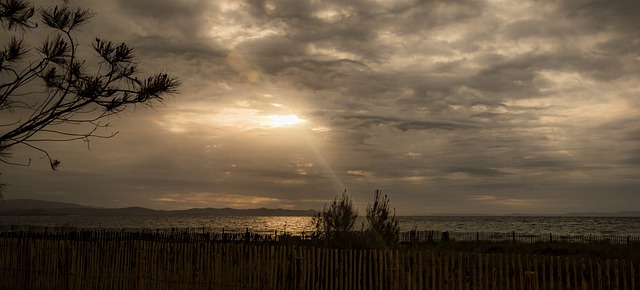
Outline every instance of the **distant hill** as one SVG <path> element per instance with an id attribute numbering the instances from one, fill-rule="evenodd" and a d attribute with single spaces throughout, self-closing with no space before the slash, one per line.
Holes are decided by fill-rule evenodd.
<path id="1" fill-rule="evenodd" d="M 70 203 L 25 199 L 15 199 L 13 200 L 4 200 L 0 201 L 0 215 L 83 215 L 128 216 L 194 216 L 198 215 L 219 216 L 312 216 L 316 212 L 312 210 L 266 209 L 268 208 L 248 209 L 214 208 L 197 208 L 185 210 L 157 210 L 140 207 L 112 208 L 101 208 L 81 205 Z"/>
<path id="2" fill-rule="evenodd" d="M 94 215 L 103 216 L 196 216 L 200 215 L 205 216 L 313 216 L 317 211 L 309 210 L 269 209 L 268 208 L 246 209 L 218 208 L 195 208 L 184 210 L 157 210 L 140 207 L 112 208 L 107 208 L 95 207 L 70 203 L 59 202 L 28 199 L 14 199 L 10 200 L 0 200 L 0 216 L 5 215 Z M 640 211 L 622 211 L 618 212 L 577 212 L 562 214 L 531 214 L 513 213 L 500 216 L 561 216 L 584 217 L 640 217 Z M 432 216 L 491 216 L 487 214 L 481 214 L 460 213 L 456 214 L 436 214 Z"/>
<path id="3" fill-rule="evenodd" d="M 59 202 L 53 201 L 48 201 L 28 199 L 13 199 L 11 200 L 0 200 L 0 209 L 55 209 L 78 208 L 91 208 L 88 206 L 80 205 L 72 203 Z"/>

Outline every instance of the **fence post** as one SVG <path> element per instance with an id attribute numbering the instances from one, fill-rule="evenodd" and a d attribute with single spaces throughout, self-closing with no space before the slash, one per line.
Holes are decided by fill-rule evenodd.
<path id="1" fill-rule="evenodd" d="M 20 246 L 26 246 L 25 257 L 26 255 L 25 267 L 24 280 L 24 284 L 25 289 L 29 289 L 31 285 L 30 285 L 32 257 L 32 247 L 34 247 L 32 244 L 32 239 L 28 237 L 25 237 L 22 241 L 18 240 Z"/>
<path id="2" fill-rule="evenodd" d="M 529 290 L 535 290 L 536 278 L 536 274 L 535 272 L 531 270 L 527 270 L 526 272 L 525 270 L 525 286 L 522 288 Z"/>
<path id="3" fill-rule="evenodd" d="M 636 288 L 635 272 L 634 265 L 634 261 L 632 260 L 628 262 L 631 264 L 629 265 L 630 271 L 630 277 L 631 289 L 635 290 Z"/>
<path id="4" fill-rule="evenodd" d="M 549 287 L 550 285 L 549 289 L 554 289 L 554 282 L 556 278 L 554 275 L 554 267 L 553 263 L 554 261 L 554 257 L 552 254 L 549 258 Z"/>
<path id="5" fill-rule="evenodd" d="M 508 275 L 504 269 L 506 269 L 505 265 L 504 267 L 504 262 L 503 253 L 499 253 L 498 256 L 498 265 L 497 263 L 498 271 L 498 280 L 500 284 L 499 285 L 499 290 L 504 290 L 506 285 L 507 288 L 508 286 Z M 507 257 L 507 263 L 506 263 L 508 266 L 508 259 Z M 504 277 L 503 279 L 503 275 L 504 273 Z"/>
<path id="6" fill-rule="evenodd" d="M 603 289 L 602 288 L 604 277 L 602 274 L 602 262 L 599 258 L 597 261 L 597 274 L 599 289 Z"/>
<path id="7" fill-rule="evenodd" d="M 545 290 L 549 288 L 546 287 L 547 281 L 547 276 L 546 261 L 546 257 L 547 256 L 544 255 L 540 256 L 540 261 L 541 267 L 539 268 L 537 264 L 537 258 L 535 268 L 541 272 L 539 276 L 539 281 L 536 290 L 541 289 Z"/>
<path id="8" fill-rule="evenodd" d="M 614 271 L 615 281 L 614 285 L 615 289 L 620 289 L 620 285 L 619 266 L 619 261 L 620 260 L 616 259 L 614 261 Z"/>

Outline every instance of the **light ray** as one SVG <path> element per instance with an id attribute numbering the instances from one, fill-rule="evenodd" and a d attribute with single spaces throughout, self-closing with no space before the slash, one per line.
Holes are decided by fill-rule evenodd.
<path id="1" fill-rule="evenodd" d="M 316 157 L 320 164 L 329 174 L 330 179 L 332 184 L 334 188 L 334 192 L 337 194 L 341 192 L 346 189 L 346 187 L 324 157 L 324 155 L 318 149 L 308 135 L 305 136 L 310 148 Z"/>

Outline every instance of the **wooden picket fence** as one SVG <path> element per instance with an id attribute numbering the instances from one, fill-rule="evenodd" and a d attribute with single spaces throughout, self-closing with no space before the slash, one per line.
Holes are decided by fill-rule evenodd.
<path id="1" fill-rule="evenodd" d="M 326 289 L 330 290 L 409 289 L 459 290 L 470 289 L 490 290 L 603 289 L 637 289 L 639 284 L 638 261 L 580 259 L 569 257 L 397 250 L 354 250 L 291 246 L 280 246 L 263 243 L 222 243 L 190 238 L 183 239 L 124 238 L 112 233 L 102 238 L 95 236 L 91 239 L 73 238 L 51 238 L 28 235 L 0 236 L 0 289 L 225 289 Z"/>
<path id="2" fill-rule="evenodd" d="M 431 231 L 410 231 L 401 233 L 400 240 L 409 243 L 433 242 L 456 241 L 473 241 L 478 242 L 482 241 L 489 242 L 510 242 L 527 243 L 550 242 L 584 243 L 617 244 L 640 244 L 640 236 L 598 235 L 575 235 L 545 234 L 534 234 L 511 232 L 459 232 L 437 231 L 429 230 Z"/>
<path id="3" fill-rule="evenodd" d="M 101 232 L 116 232 L 133 236 L 156 235 L 165 235 L 171 238 L 181 234 L 196 235 L 201 235 L 204 240 L 222 242 L 246 242 L 250 241 L 263 242 L 271 242 L 294 238 L 300 240 L 310 240 L 312 233 L 298 232 L 294 233 L 278 231 L 249 232 L 248 228 L 246 232 L 239 232 L 227 231 L 215 232 L 212 228 L 202 227 L 172 228 L 153 229 L 145 228 L 97 229 L 83 229 L 67 226 L 52 227 L 25 225 L 0 225 L 0 234 L 16 234 L 22 232 L 31 234 L 54 235 L 82 235 L 87 234 L 91 235 Z M 460 242 L 511 242 L 524 243 L 557 242 L 599 244 L 640 245 L 640 236 L 634 235 L 569 235 L 557 234 L 506 232 L 465 232 L 425 230 L 421 231 L 408 231 L 400 233 L 399 240 L 400 244 L 431 243 L 436 243 L 453 241 Z"/>

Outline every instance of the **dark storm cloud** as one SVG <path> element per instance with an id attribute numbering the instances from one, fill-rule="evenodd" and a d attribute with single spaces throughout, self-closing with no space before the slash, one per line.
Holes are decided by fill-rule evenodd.
<path id="1" fill-rule="evenodd" d="M 520 21 L 507 26 L 507 35 L 516 40 L 522 38 L 535 38 L 556 39 L 559 43 L 562 50 L 548 55 L 548 63 L 554 63 L 560 65 L 564 68 L 583 72 L 587 71 L 593 77 L 603 80 L 611 80 L 637 70 L 636 66 L 628 66 L 629 57 L 637 57 L 637 41 L 632 41 L 640 36 L 639 28 L 640 22 L 633 12 L 640 7 L 637 1 L 618 1 L 611 3 L 604 1 L 566 1 L 559 5 L 558 9 L 552 12 L 559 20 L 560 24 L 542 19 Z M 594 36 L 603 33 L 611 35 L 601 40 L 596 40 L 593 46 L 582 46 L 576 42 L 579 37 Z"/>
<path id="2" fill-rule="evenodd" d="M 559 7 L 562 12 L 572 20 L 580 21 L 590 26 L 584 29 L 602 29 L 604 30 L 611 29 L 610 25 L 614 25 L 617 30 L 624 32 L 630 32 L 637 33 L 637 28 L 640 27 L 640 21 L 636 16 L 635 12 L 640 8 L 640 3 L 631 0 L 617 1 L 611 3 L 608 1 L 568 1 L 560 3 Z"/>
<path id="3" fill-rule="evenodd" d="M 305 61 L 306 51 L 305 46 L 301 43 L 295 42 L 285 37 L 271 37 L 273 38 L 260 39 L 247 41 L 238 48 L 261 72 L 271 75 L 275 75 L 291 67 L 296 67 L 301 62 Z M 299 66 L 304 66 L 304 63 Z"/>
<path id="4" fill-rule="evenodd" d="M 187 58 L 216 59 L 221 62 L 227 55 L 229 51 L 200 40 L 184 41 L 178 41 L 174 39 L 161 37 L 162 36 L 149 36 L 138 38 L 135 42 L 137 48 L 147 53 L 156 53 L 160 55 L 165 55 L 178 56 L 182 58 Z"/>
<path id="5" fill-rule="evenodd" d="M 639 139 L 638 135 L 640 132 L 640 124 L 635 116 L 629 117 L 625 116 L 621 116 L 616 119 L 602 124 L 592 129 L 596 130 L 602 134 L 608 134 L 619 137 L 623 140 L 628 141 L 635 141 Z"/>
<path id="6" fill-rule="evenodd" d="M 535 97 L 540 94 L 540 90 L 534 83 L 536 75 L 535 73 L 530 71 L 507 67 L 503 67 L 499 68 L 494 68 L 484 71 L 473 77 L 473 78 L 469 85 L 470 87 L 481 90 L 485 93 L 497 94 L 503 98 L 508 98 L 514 95 L 525 97 Z M 518 93 L 524 93 L 521 95 Z"/>
<path id="7" fill-rule="evenodd" d="M 482 5 L 475 1 L 418 1 L 399 3 L 379 3 L 367 1 L 331 2 L 313 3 L 305 1 L 249 1 L 248 5 L 253 8 L 253 15 L 262 21 L 265 26 L 273 25 L 284 26 L 290 39 L 297 42 L 314 45 L 320 48 L 350 52 L 360 60 L 380 63 L 396 53 L 395 44 L 382 41 L 381 36 L 387 31 L 391 31 L 399 37 L 407 35 L 419 36 L 420 32 L 435 27 L 450 24 L 480 15 Z"/>
<path id="8" fill-rule="evenodd" d="M 117 1 L 118 8 L 121 12 L 132 24 L 136 28 L 131 31 L 133 38 L 130 42 L 140 54 L 159 57 L 172 58 L 172 60 L 164 61 L 160 67 L 165 67 L 177 59 L 197 60 L 201 65 L 209 63 L 212 67 L 218 64 L 223 64 L 225 57 L 229 54 L 229 49 L 215 41 L 212 41 L 208 35 L 213 28 L 212 16 L 220 13 L 212 1 L 193 0 L 179 1 L 144 1 Z"/>
<path id="9" fill-rule="evenodd" d="M 585 51 L 561 49 L 557 51 L 542 53 L 526 53 L 514 56 L 508 59 L 500 61 L 490 60 L 485 64 L 485 68 L 469 78 L 466 85 L 486 93 L 495 93 L 497 98 L 530 98 L 545 97 L 554 91 L 549 92 L 550 88 L 554 86 L 553 79 L 544 76 L 544 72 L 551 71 L 565 72 L 569 73 L 578 72 L 582 75 L 598 81 L 610 81 L 627 76 L 636 69 L 627 67 L 624 62 L 616 58 L 609 58 L 598 56 L 585 56 Z"/>
<path id="10" fill-rule="evenodd" d="M 314 90 L 329 90 L 343 87 L 346 82 L 353 78 L 352 74 L 364 70 L 368 70 L 368 68 L 364 63 L 350 59 L 322 60 L 308 59 L 291 63 L 285 67 L 281 67 L 281 77 L 285 77 L 289 80 L 294 81 L 298 85 Z"/>
<path id="11" fill-rule="evenodd" d="M 546 19 L 539 18 L 537 19 L 527 19 L 515 21 L 505 26 L 503 30 L 505 36 L 510 39 L 515 41 L 523 39 L 534 38 L 544 38 L 546 39 L 553 38 L 562 40 L 563 39 L 580 32 L 576 27 L 572 27 L 563 23 L 559 25 L 555 22 L 551 22 Z"/>
<path id="12" fill-rule="evenodd" d="M 312 4 L 306 1 L 248 1 L 253 16 L 260 20 L 264 26 L 273 25 L 284 26 L 288 37 L 297 42 L 316 45 L 321 48 L 336 48 L 342 50 L 356 52 L 360 58 L 377 59 L 379 50 L 367 44 L 377 39 L 376 28 L 380 23 L 371 21 L 362 15 L 368 13 L 354 8 L 351 14 L 349 4 Z M 315 13 L 320 13 L 327 7 L 340 9 L 340 11 L 347 11 L 347 15 L 334 22 L 327 22 Z"/>
<path id="13" fill-rule="evenodd" d="M 204 29 L 208 29 L 205 26 L 208 13 L 215 13 L 213 2 L 204 0 L 190 0 L 178 1 L 162 0 L 158 1 L 146 0 L 138 1 L 117 1 L 121 9 L 131 17 L 139 21 L 144 25 L 146 21 L 153 21 L 154 28 L 159 32 L 164 28 L 176 29 L 188 36 L 197 35 Z"/>
<path id="14" fill-rule="evenodd" d="M 623 159 L 622 162 L 627 165 L 632 167 L 639 168 L 640 166 L 640 150 L 635 149 L 637 150 L 631 150 L 627 153 L 626 158 Z"/>
<path id="15" fill-rule="evenodd" d="M 469 174 L 474 176 L 489 177 L 498 177 L 506 174 L 504 173 L 499 170 L 491 168 L 477 167 L 453 167 L 448 169 L 451 172 L 460 172 Z"/>
<path id="16" fill-rule="evenodd" d="M 413 130 L 424 130 L 439 129 L 446 130 L 465 129 L 474 128 L 475 126 L 471 124 L 466 124 L 450 122 L 425 121 L 415 120 L 405 120 L 394 117 L 372 116 L 350 115 L 346 115 L 342 117 L 348 120 L 349 119 L 355 119 L 359 121 L 356 127 L 364 127 L 368 128 L 372 126 L 378 126 L 383 125 L 396 128 L 402 131 Z"/>

